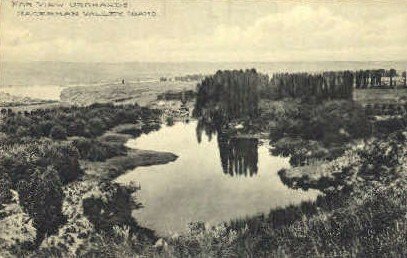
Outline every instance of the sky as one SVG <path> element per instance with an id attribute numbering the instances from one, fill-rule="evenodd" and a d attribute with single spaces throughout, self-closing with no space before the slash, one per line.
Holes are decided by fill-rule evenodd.
<path id="1" fill-rule="evenodd" d="M 407 1 L 402 0 L 338 1 L 259 1 L 227 0 L 181 1 L 169 0 L 165 1 L 139 0 L 125 1 L 119 0 L 91 1 L 48 0 L 49 3 L 65 3 L 63 8 L 47 7 L 52 11 L 72 11 L 68 4 L 75 2 L 105 3 L 110 2 L 128 3 L 128 8 L 118 11 L 155 11 L 156 17 L 132 17 L 127 15 L 123 17 L 53 17 L 19 16 L 18 11 L 42 11 L 45 7 L 12 7 L 12 0 L 2 0 L 0 18 L 0 58 L 4 61 L 16 61 L 20 62 L 35 61 L 94 62 L 184 62 L 189 61 L 234 62 L 323 61 L 394 61 L 407 59 Z M 102 12 L 109 9 L 107 8 L 78 8 L 74 10 Z"/>

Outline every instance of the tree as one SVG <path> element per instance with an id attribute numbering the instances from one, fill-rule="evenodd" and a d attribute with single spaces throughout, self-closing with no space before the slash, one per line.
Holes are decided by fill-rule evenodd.
<path id="1" fill-rule="evenodd" d="M 253 69 L 244 71 L 240 70 L 226 71 L 218 71 L 215 75 L 207 77 L 198 85 L 196 103 L 194 111 L 194 116 L 198 117 L 204 115 L 209 116 L 211 119 L 216 118 L 225 121 L 236 118 L 247 117 L 253 117 L 257 115 L 258 109 L 258 86 L 264 83 L 268 83 L 268 77 L 258 73 Z"/>
<path id="2" fill-rule="evenodd" d="M 397 72 L 396 70 L 392 68 L 391 70 L 390 68 L 388 75 L 390 78 L 390 86 L 393 86 L 393 77 L 396 76 L 397 76 Z"/>

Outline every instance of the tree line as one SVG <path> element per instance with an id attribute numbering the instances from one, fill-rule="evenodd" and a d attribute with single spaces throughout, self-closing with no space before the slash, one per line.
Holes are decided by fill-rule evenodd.
<path id="1" fill-rule="evenodd" d="M 297 98 L 306 102 L 319 103 L 325 100 L 337 100 L 341 99 L 350 100 L 353 96 L 353 88 L 384 87 L 383 77 L 389 78 L 391 87 L 396 85 L 392 77 L 397 76 L 396 69 L 384 70 L 386 69 L 351 71 L 330 71 L 318 73 L 276 73 L 272 75 L 271 80 L 268 75 L 259 73 L 254 69 L 248 69 L 246 70 L 234 70 L 218 71 L 214 75 L 205 77 L 197 86 L 197 95 L 194 113 L 196 117 L 206 116 L 212 119 L 216 118 L 222 121 L 228 121 L 235 118 L 248 118 L 255 117 L 258 113 L 258 103 L 260 98 L 276 100 L 287 98 Z M 402 73 L 404 80 L 404 84 L 406 84 L 406 72 Z"/>
<path id="2" fill-rule="evenodd" d="M 194 113 L 195 116 L 205 116 L 213 118 L 217 117 L 223 121 L 227 121 L 234 118 L 243 117 L 252 117 L 257 115 L 258 109 L 259 94 L 258 89 L 259 85 L 267 84 L 269 80 L 268 76 L 259 73 L 254 69 L 248 70 L 218 71 L 215 75 L 206 77 L 197 87 L 197 95 Z"/>
<path id="3" fill-rule="evenodd" d="M 355 88 L 365 88 L 380 87 L 384 86 L 382 79 L 384 77 L 388 77 L 390 81 L 388 86 L 392 87 L 397 85 L 396 84 L 393 80 L 393 76 L 394 77 L 398 75 L 396 70 L 392 68 L 392 69 L 387 70 L 383 69 L 369 70 L 361 70 L 354 72 L 355 76 Z M 404 71 L 403 76 L 405 76 L 405 72 Z M 406 86 L 405 84 L 404 82 L 404 86 Z"/>
<path id="4" fill-rule="evenodd" d="M 300 98 L 306 100 L 347 99 L 351 99 L 353 91 L 353 73 L 349 71 L 343 71 L 339 72 L 325 72 L 320 74 L 298 73 L 280 73 L 274 74 L 270 81 L 262 91 L 264 96 L 274 99 L 291 98 Z"/>

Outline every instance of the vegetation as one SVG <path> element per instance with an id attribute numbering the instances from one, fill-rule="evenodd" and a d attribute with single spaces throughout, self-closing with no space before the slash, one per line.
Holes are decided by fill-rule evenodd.
<path id="1" fill-rule="evenodd" d="M 273 210 L 269 214 L 230 222 L 222 225 L 208 228 L 203 223 L 195 225 L 189 234 L 169 240 L 168 247 L 166 253 L 176 257 L 195 256 L 211 257 L 215 256 L 242 257 L 318 257 L 322 256 L 335 257 L 354 256 L 358 257 L 375 256 L 387 257 L 402 256 L 407 255 L 407 246 L 404 240 L 407 236 L 405 216 L 407 209 L 407 192 L 404 187 L 407 182 L 405 166 L 407 149 L 405 133 L 398 132 L 385 139 L 378 139 L 361 147 L 353 149 L 339 162 L 333 161 L 331 165 L 324 169 L 338 177 L 331 182 L 336 184 L 334 189 L 329 184 L 324 188 L 326 195 L 320 197 L 314 202 L 306 202 L 299 206 L 294 206 Z"/>
<path id="2" fill-rule="evenodd" d="M 243 121 L 245 125 L 244 130 L 249 130 L 246 126 L 262 131 L 266 129 L 270 131 L 270 141 L 273 146 L 272 153 L 289 156 L 294 166 L 312 164 L 308 167 L 283 170 L 279 173 L 283 181 L 291 187 L 308 189 L 315 188 L 326 193 L 314 202 L 306 202 L 299 206 L 294 206 L 273 210 L 268 214 L 230 222 L 217 226 L 209 227 L 199 222 L 191 226 L 191 232 L 182 236 L 168 239 L 168 245 L 159 255 L 182 257 L 212 257 L 217 256 L 238 257 L 278 257 L 319 256 L 338 257 L 349 256 L 364 257 L 368 256 L 397 257 L 407 255 L 406 234 L 407 230 L 405 216 L 407 208 L 405 184 L 407 183 L 406 158 L 407 144 L 405 130 L 407 126 L 405 108 L 401 105 L 387 104 L 383 106 L 365 108 L 351 100 L 353 83 L 352 77 L 356 75 L 356 87 L 378 87 L 382 85 L 381 76 L 389 76 L 390 86 L 394 86 L 392 78 L 396 73 L 392 70 L 387 72 L 376 71 L 349 73 L 324 73 L 319 75 L 297 74 L 287 74 L 272 77 L 270 84 L 262 84 L 260 90 L 261 96 L 274 101 L 269 101 L 264 98 L 257 103 L 258 115 L 250 118 L 250 122 L 243 116 L 235 116 L 235 121 Z M 229 148 L 230 137 L 219 141 L 221 133 L 231 131 L 230 127 L 208 120 L 201 111 L 197 135 L 199 140 L 203 131 L 209 136 L 217 134 L 220 147 Z M 216 102 L 211 104 L 215 111 L 228 112 Z M 222 164 L 230 164 L 221 153 Z M 376 118 L 377 115 L 386 115 L 386 118 Z M 241 152 L 230 150 L 236 155 Z M 205 110 L 210 110 L 209 106 L 205 106 Z M 226 86 L 218 85 L 216 89 Z"/>
<path id="3" fill-rule="evenodd" d="M 150 110 L 136 105 L 116 106 L 109 104 L 96 104 L 86 107 L 64 107 L 53 109 L 45 109 L 34 110 L 28 113 L 12 113 L 5 117 L 3 122 L 0 126 L 0 131 L 16 138 L 29 137 L 35 138 L 48 137 L 60 140 L 73 136 L 81 136 L 90 138 L 94 138 L 101 135 L 106 131 L 119 124 L 131 123 L 135 123 L 143 119 L 150 117 L 153 119 L 158 117 L 158 111 Z"/>
<path id="4" fill-rule="evenodd" d="M 241 71 L 218 71 L 215 75 L 205 78 L 197 87 L 197 95 L 194 113 L 195 117 L 206 116 L 212 119 L 217 119 L 223 121 L 229 121 L 234 118 L 253 117 L 258 114 L 258 101 L 259 99 L 257 87 L 262 84 L 268 84 L 268 76 L 262 75 L 257 73 L 253 68 L 252 70 Z"/>
<path id="5" fill-rule="evenodd" d="M 127 149 L 123 146 L 123 142 L 108 142 L 105 137 L 101 137 L 107 130 L 123 123 L 137 123 L 141 126 L 136 130 L 122 127 L 117 129 L 138 135 L 158 128 L 154 122 L 150 126 L 149 121 L 155 121 L 159 120 L 159 112 L 135 105 L 121 106 L 115 106 L 108 104 L 97 104 L 89 107 L 64 107 L 20 113 L 6 110 L 0 127 L 2 144 L 0 148 L 0 202 L 0 209 L 12 201 L 12 191 L 16 191 L 23 211 L 29 216 L 36 231 L 36 238 L 34 242 L 23 245 L 30 249 L 37 249 L 41 244 L 46 236 L 57 234 L 59 230 L 67 221 L 64 209 L 65 196 L 67 187 L 73 182 L 79 180 L 84 174 L 80 164 L 85 160 L 92 161 L 104 161 L 110 158 L 126 154 Z M 122 200 L 130 203 L 130 193 L 116 186 L 109 184 L 108 188 L 101 190 L 111 193 L 107 200 L 111 200 L 107 206 L 103 206 L 103 211 L 110 210 L 108 215 L 117 219 L 123 217 L 120 221 L 102 222 L 111 225 L 132 225 L 136 227 L 135 222 L 130 220 L 131 216 L 130 211 L 116 205 Z M 83 202 L 85 214 L 89 215 L 89 220 L 96 225 L 101 224 L 91 217 L 97 213 L 89 211 L 101 201 L 90 197 Z M 97 219 L 108 220 L 102 213 Z M 121 216 L 123 210 L 127 210 L 127 216 Z"/>
<path id="6" fill-rule="evenodd" d="M 351 99 L 352 97 L 354 76 L 352 72 L 348 71 L 342 72 L 325 72 L 321 74 L 296 73 L 292 74 L 287 73 L 281 74 L 274 74 L 270 82 L 266 87 L 262 89 L 262 93 L 272 99 L 291 98 L 299 98 L 306 101 L 319 102 L 328 99 Z"/>
<path id="7" fill-rule="evenodd" d="M 268 76 L 259 73 L 254 69 L 244 71 L 240 70 L 226 71 L 218 71 L 215 75 L 206 77 L 197 87 L 197 95 L 194 112 L 194 117 L 204 117 L 209 121 L 218 121 L 215 123 L 227 123 L 235 119 L 252 119 L 259 115 L 259 101 L 262 99 L 275 100 L 283 100 L 287 98 L 300 100 L 303 104 L 320 104 L 327 100 L 353 100 L 353 88 L 380 87 L 384 85 L 382 82 L 382 77 L 386 77 L 390 78 L 390 87 L 394 86 L 393 81 L 393 77 L 398 75 L 395 69 L 386 70 L 382 69 L 376 70 L 346 71 L 326 72 L 310 74 L 311 73 L 274 73 L 270 80 Z"/>
<path id="8" fill-rule="evenodd" d="M 63 222 L 62 207 L 62 185 L 77 179 L 82 173 L 79 163 L 79 154 L 76 148 L 66 143 L 53 143 L 51 140 L 32 141 L 19 145 L 5 146 L 1 148 L 0 171 L 6 181 L 2 183 L 8 185 L 10 190 L 14 188 L 18 193 L 23 210 L 33 219 L 33 224 L 37 231 L 36 245 L 40 244 L 46 234 L 53 234 Z"/>
<path id="9" fill-rule="evenodd" d="M 257 174 L 257 138 L 242 137 L 241 133 L 265 132 L 269 134 L 272 154 L 288 156 L 294 168 L 279 171 L 279 175 L 286 185 L 293 188 L 318 189 L 324 193 L 314 201 L 272 210 L 267 214 L 227 222 L 211 227 L 202 222 L 192 223 L 187 234 L 159 240 L 151 230 L 140 227 L 132 218 L 131 210 L 141 206 L 131 197 L 135 190 L 110 182 L 113 177 L 135 164 L 156 165 L 157 160 L 152 161 L 152 152 L 135 150 L 131 153 L 123 145 L 124 140 L 158 128 L 159 112 L 133 105 L 119 106 L 108 104 L 97 104 L 87 107 L 64 107 L 20 113 L 5 109 L 1 111 L 0 138 L 0 219 L 7 216 L 17 193 L 23 214 L 19 217 L 29 219 L 35 229 L 36 237 L 32 242 L 21 243 L 16 241 L 7 251 L 16 256 L 53 257 L 73 256 L 88 257 L 102 256 L 107 257 L 159 256 L 170 257 L 278 257 L 325 256 L 332 257 L 353 256 L 360 257 L 379 256 L 407 256 L 407 226 L 405 216 L 407 212 L 406 167 L 407 135 L 405 131 L 407 124 L 404 102 L 363 107 L 352 100 L 353 84 L 356 88 L 383 87 L 383 77 L 390 77 L 390 86 L 394 86 L 395 70 L 329 72 L 317 74 L 275 74 L 271 80 L 253 69 L 244 71 L 220 71 L 202 81 L 198 86 L 194 115 L 198 118 L 197 136 L 199 141 L 204 131 L 209 137 L 216 135 L 220 151 L 220 158 L 225 174 L 251 176 Z M 163 94 L 161 99 L 180 98 L 179 94 Z M 166 152 L 166 159 L 174 160 L 176 156 Z M 169 116 L 165 122 L 171 126 L 173 118 Z M 83 170 L 90 168 L 93 174 L 84 174 Z"/>
<path id="10" fill-rule="evenodd" d="M 193 74 L 189 75 L 181 76 L 176 76 L 173 78 L 164 77 L 160 77 L 160 81 L 162 82 L 171 81 L 179 81 L 183 82 L 196 81 L 202 80 L 204 77 L 204 75 L 200 74 Z"/>
<path id="11" fill-rule="evenodd" d="M 331 160 L 338 157 L 343 154 L 348 145 L 357 139 L 365 139 L 370 137 L 372 125 L 362 106 L 352 101 L 343 100 L 327 101 L 320 104 L 314 104 L 304 103 L 299 100 L 295 101 L 263 101 L 260 115 L 257 123 L 261 125 L 261 130 L 269 130 L 270 144 L 273 146 L 272 153 L 276 155 L 290 156 L 290 163 L 293 165 L 303 165 L 314 161 L 323 160 Z"/>
<path id="12" fill-rule="evenodd" d="M 173 91 L 168 91 L 158 95 L 157 98 L 157 100 L 167 100 L 165 101 L 177 100 L 181 101 L 184 103 L 190 101 L 194 99 L 196 94 L 193 90 L 184 90 L 179 92 Z"/>

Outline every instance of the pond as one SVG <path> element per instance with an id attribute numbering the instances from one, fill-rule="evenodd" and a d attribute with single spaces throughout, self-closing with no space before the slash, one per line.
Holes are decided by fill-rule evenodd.
<path id="1" fill-rule="evenodd" d="M 133 211 L 133 215 L 141 226 L 147 227 L 162 235 L 170 235 L 174 233 L 182 233 L 186 231 L 190 222 L 202 221 L 214 225 L 222 222 L 268 212 L 273 208 L 296 204 L 306 200 L 315 200 L 319 193 L 316 189 L 306 191 L 290 189 L 281 182 L 277 172 L 282 168 L 289 168 L 289 158 L 270 155 L 268 143 L 261 144 L 257 139 L 227 139 L 218 136 L 210 137 L 200 137 L 198 142 L 196 131 L 197 121 L 192 121 L 188 123 L 177 123 L 172 126 L 163 126 L 160 130 L 129 141 L 126 145 L 131 148 L 171 152 L 179 156 L 176 161 L 168 164 L 145 167 L 139 167 L 119 177 L 115 180 L 123 185 L 133 181 L 140 185 L 142 189 L 136 193 L 137 201 L 142 203 L 145 207 Z"/>

